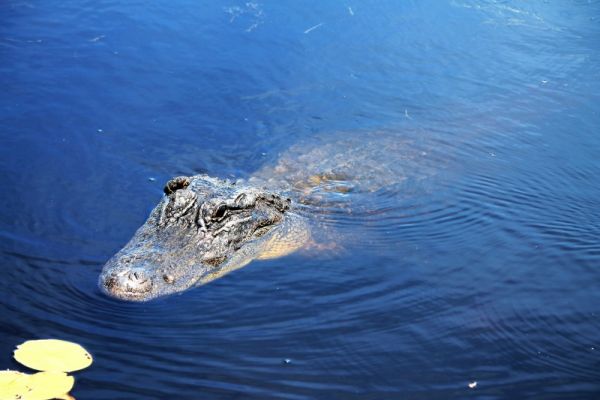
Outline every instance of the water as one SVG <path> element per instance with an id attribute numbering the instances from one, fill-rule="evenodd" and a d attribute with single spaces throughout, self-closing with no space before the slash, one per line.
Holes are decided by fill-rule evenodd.
<path id="1" fill-rule="evenodd" d="M 599 204 L 600 4 L 596 2 L 494 1 L 266 2 L 178 0 L 166 3 L 95 1 L 4 1 L 0 6 L 0 180 L 4 192 L 0 209 L 1 293 L 0 368 L 19 368 L 10 356 L 14 346 L 27 339 L 55 337 L 82 343 L 96 358 L 92 367 L 76 375 L 75 397 L 85 399 L 244 398 L 329 399 L 598 398 L 600 394 L 600 209 Z M 202 172 L 221 177 L 247 178 L 298 142 L 355 137 L 379 130 L 395 132 L 399 140 L 419 140 L 433 157 L 405 171 L 410 179 L 369 194 L 349 194 L 345 201 L 357 207 L 352 215 L 316 205 L 304 211 L 317 216 L 342 239 L 326 249 L 253 264 L 205 287 L 145 304 L 124 303 L 105 297 L 96 286 L 103 263 L 128 240 L 160 198 L 163 183 L 172 176 Z"/>

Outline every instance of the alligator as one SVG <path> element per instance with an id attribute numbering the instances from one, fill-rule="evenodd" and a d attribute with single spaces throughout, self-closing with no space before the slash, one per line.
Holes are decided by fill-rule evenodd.
<path id="1" fill-rule="evenodd" d="M 310 221 L 317 207 L 335 203 L 349 205 L 351 197 L 361 193 L 372 193 L 384 187 L 410 180 L 417 182 L 433 173 L 434 169 L 431 165 L 431 145 L 425 146 L 418 140 L 396 132 L 378 131 L 351 135 L 342 133 L 326 140 L 316 137 L 293 146 L 283 153 L 274 164 L 268 164 L 254 173 L 250 178 L 235 181 L 211 177 L 207 175 L 181 176 L 169 180 L 164 187 L 164 196 L 129 242 L 106 263 L 99 278 L 99 285 L 106 294 L 123 300 L 144 301 L 179 292 L 208 283 L 248 264 L 254 260 L 272 259 L 290 254 L 314 242 Z"/>

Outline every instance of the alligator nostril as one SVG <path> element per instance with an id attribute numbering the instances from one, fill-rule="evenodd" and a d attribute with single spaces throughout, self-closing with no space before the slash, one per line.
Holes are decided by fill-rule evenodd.
<path id="1" fill-rule="evenodd" d="M 112 276 L 111 276 L 107 278 L 106 278 L 104 282 L 105 287 L 109 289 L 111 289 L 115 287 L 118 283 L 118 279 L 116 277 Z"/>
<path id="2" fill-rule="evenodd" d="M 117 272 L 116 271 L 106 275 L 102 276 L 102 285 L 106 292 L 115 297 L 131 300 L 135 300 L 140 299 L 153 291 L 153 283 L 152 276 L 143 268 L 140 267 L 136 268 L 124 268 Z"/>
<path id="3" fill-rule="evenodd" d="M 128 274 L 126 275 L 128 280 L 133 282 L 136 283 L 142 283 L 148 280 L 148 279 L 145 272 L 139 269 L 133 269 L 135 270 L 130 270 Z"/>

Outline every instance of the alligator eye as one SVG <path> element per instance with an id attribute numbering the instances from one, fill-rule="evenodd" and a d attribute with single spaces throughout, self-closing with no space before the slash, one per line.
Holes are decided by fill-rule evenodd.
<path id="1" fill-rule="evenodd" d="M 222 218 L 226 215 L 227 211 L 227 206 L 223 204 L 221 204 L 216 210 L 213 214 L 212 218 L 218 220 Z"/>
<path id="2" fill-rule="evenodd" d="M 180 189 L 183 189 L 189 186 L 190 182 L 189 178 L 184 176 L 180 176 L 172 179 L 167 182 L 164 188 L 164 193 L 168 195 L 171 194 Z"/>
<path id="3" fill-rule="evenodd" d="M 219 256 L 221 257 L 216 257 L 204 260 L 202 261 L 206 264 L 212 266 L 217 266 L 224 262 L 227 258 L 224 256 Z"/>

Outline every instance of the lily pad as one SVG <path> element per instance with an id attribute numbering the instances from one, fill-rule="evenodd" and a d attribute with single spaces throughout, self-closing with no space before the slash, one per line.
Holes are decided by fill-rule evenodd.
<path id="1" fill-rule="evenodd" d="M 26 384 L 26 379 L 27 375 L 23 373 L 16 371 L 7 370 L 3 371 L 0 371 L 0 399 L 20 399 L 23 393 L 27 392 L 29 389 Z"/>
<path id="2" fill-rule="evenodd" d="M 70 372 L 80 370 L 89 366 L 92 362 L 92 357 L 83 347 L 78 344 L 66 341 L 55 339 L 44 339 L 40 340 L 30 340 L 18 346 L 14 353 L 14 358 L 20 363 L 28 367 L 39 371 L 62 372 Z"/>
<path id="3" fill-rule="evenodd" d="M 25 382 L 29 390 L 20 397 L 23 400 L 45 400 L 61 398 L 65 398 L 65 396 L 72 388 L 74 384 L 74 378 L 63 372 L 41 372 L 31 375 L 27 375 Z"/>
<path id="4" fill-rule="evenodd" d="M 73 399 L 68 393 L 72 388 L 74 384 L 74 378 L 62 372 L 40 372 L 32 375 L 14 371 L 0 371 L 0 399 L 5 400 L 39 400 L 62 399 Z"/>

